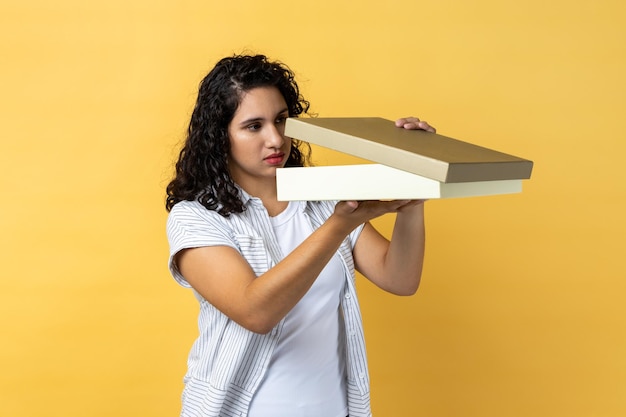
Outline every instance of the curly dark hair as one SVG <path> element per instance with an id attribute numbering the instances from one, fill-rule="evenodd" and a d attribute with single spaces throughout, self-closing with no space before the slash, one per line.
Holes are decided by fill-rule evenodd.
<path id="1" fill-rule="evenodd" d="M 255 88 L 272 86 L 278 89 L 286 101 L 290 117 L 295 117 L 303 113 L 307 113 L 310 105 L 301 95 L 293 73 L 287 66 L 280 62 L 271 62 L 265 55 L 235 55 L 220 60 L 216 65 L 200 83 L 198 96 L 190 121 L 185 142 L 175 167 L 175 177 L 167 186 L 166 210 L 170 211 L 176 203 L 185 200 L 197 200 L 209 210 L 217 210 L 219 214 L 226 217 L 233 213 L 240 213 L 245 209 L 238 189 L 230 175 L 227 162 L 230 146 L 228 127 L 241 101 L 243 93 Z M 286 167 L 303 166 L 308 163 L 310 148 L 307 143 L 292 139 L 291 151 L 285 165 Z"/>

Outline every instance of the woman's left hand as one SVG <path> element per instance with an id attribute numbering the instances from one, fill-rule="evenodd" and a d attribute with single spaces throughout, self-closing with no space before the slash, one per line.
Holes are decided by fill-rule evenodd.
<path id="1" fill-rule="evenodd" d="M 395 123 L 396 127 L 412 130 L 422 130 L 427 131 L 432 133 L 436 133 L 436 129 L 427 123 L 429 122 L 423 121 L 416 117 L 408 117 L 404 118 L 397 119 Z"/>

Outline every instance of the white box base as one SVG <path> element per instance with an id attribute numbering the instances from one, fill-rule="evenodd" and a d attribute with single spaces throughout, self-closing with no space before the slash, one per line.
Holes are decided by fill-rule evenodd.
<path id="1" fill-rule="evenodd" d="M 455 183 L 445 183 L 380 164 L 364 164 L 358 165 L 282 168 L 277 170 L 278 201 L 356 200 L 432 199 L 469 197 L 517 193 L 522 192 L 522 180 L 501 180 Z"/>

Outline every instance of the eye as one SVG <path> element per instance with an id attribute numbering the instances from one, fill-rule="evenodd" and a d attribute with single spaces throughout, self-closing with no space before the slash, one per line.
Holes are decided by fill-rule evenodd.
<path id="1" fill-rule="evenodd" d="M 275 122 L 277 124 L 284 124 L 287 118 L 288 117 L 283 115 L 278 117 Z"/>
<path id="2" fill-rule="evenodd" d="M 261 128 L 261 124 L 259 123 L 253 123 L 249 125 L 246 128 L 251 131 L 257 131 Z"/>

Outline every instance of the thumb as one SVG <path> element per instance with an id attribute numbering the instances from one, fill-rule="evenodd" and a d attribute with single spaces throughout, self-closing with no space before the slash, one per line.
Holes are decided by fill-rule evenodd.
<path id="1" fill-rule="evenodd" d="M 354 212 L 358 207 L 359 205 L 360 204 L 356 201 L 344 201 L 339 203 L 340 209 L 347 214 Z"/>

